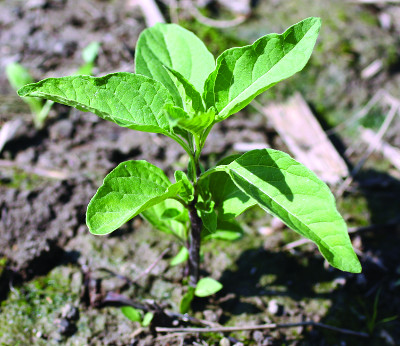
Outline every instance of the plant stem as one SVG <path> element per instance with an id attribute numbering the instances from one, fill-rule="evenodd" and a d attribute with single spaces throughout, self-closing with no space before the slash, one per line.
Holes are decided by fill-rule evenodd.
<path id="1" fill-rule="evenodd" d="M 188 263 L 189 269 L 189 284 L 195 288 L 199 279 L 200 253 L 201 236 L 202 224 L 202 220 L 198 215 L 194 204 L 198 201 L 196 197 L 195 199 L 189 206 L 189 214 L 191 225 L 191 231 L 189 237 L 189 259 Z"/>
<path id="2" fill-rule="evenodd" d="M 192 151 L 186 144 L 182 139 L 175 135 L 170 134 L 166 133 L 164 133 L 164 134 L 172 139 L 178 143 L 186 152 L 190 158 L 190 159 L 194 161 L 195 159 L 194 155 Z"/>

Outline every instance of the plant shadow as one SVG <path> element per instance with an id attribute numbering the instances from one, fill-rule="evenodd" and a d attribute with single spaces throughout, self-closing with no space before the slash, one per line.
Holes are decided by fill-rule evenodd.
<path id="1" fill-rule="evenodd" d="M 314 286 L 320 282 L 331 281 L 337 277 L 343 275 L 342 272 L 333 269 L 329 270 L 323 269 L 323 258 L 315 258 L 313 255 L 305 254 L 300 257 L 294 256 L 287 252 L 274 252 L 267 250 L 262 247 L 258 247 L 244 251 L 235 263 L 236 270 L 227 269 L 218 280 L 224 285 L 224 294 L 232 294 L 243 297 L 268 296 L 288 296 L 297 301 L 306 298 L 326 296 L 322 294 L 315 293 Z"/>

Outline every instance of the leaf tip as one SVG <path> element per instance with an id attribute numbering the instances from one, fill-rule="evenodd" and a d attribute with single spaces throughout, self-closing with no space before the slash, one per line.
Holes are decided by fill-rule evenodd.
<path id="1" fill-rule="evenodd" d="M 29 96 L 29 95 L 31 91 L 31 84 L 27 84 L 29 85 L 26 85 L 17 90 L 17 94 L 21 97 L 25 97 Z"/>
<path id="2" fill-rule="evenodd" d="M 362 267 L 358 259 L 352 263 L 351 268 L 349 268 L 349 272 L 357 274 L 360 274 L 362 271 Z"/>

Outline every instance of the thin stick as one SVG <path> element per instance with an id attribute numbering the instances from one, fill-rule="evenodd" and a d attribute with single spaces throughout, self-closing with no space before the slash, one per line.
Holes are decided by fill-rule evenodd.
<path id="1" fill-rule="evenodd" d="M 332 326 L 312 321 L 307 321 L 303 322 L 296 323 L 278 324 L 274 324 L 276 323 L 259 325 L 238 327 L 229 327 L 207 328 L 176 328 L 156 327 L 156 332 L 181 333 L 189 334 L 196 333 L 221 332 L 227 332 L 246 331 L 268 329 L 287 328 L 291 328 L 301 326 L 311 326 L 318 327 L 338 332 L 344 334 L 368 338 L 369 336 L 367 333 L 359 332 Z"/>
<path id="2" fill-rule="evenodd" d="M 162 14 L 155 1 L 153 0 L 128 0 L 127 5 L 129 7 L 139 6 L 141 10 L 145 20 L 146 24 L 147 27 L 151 27 L 156 24 L 159 23 L 165 23 L 165 20 Z"/>
<path id="3" fill-rule="evenodd" d="M 184 2 L 184 5 L 189 11 L 191 15 L 201 23 L 207 26 L 219 28 L 228 28 L 240 25 L 241 24 L 248 18 L 248 15 L 239 15 L 235 18 L 231 20 L 217 20 L 210 18 L 207 17 L 202 14 L 196 6 L 191 0 Z"/>
<path id="4" fill-rule="evenodd" d="M 149 274 L 152 270 L 165 255 L 169 252 L 170 248 L 167 248 L 157 257 L 155 261 L 133 280 L 135 282 L 136 282 L 143 277 Z"/>
<path id="5" fill-rule="evenodd" d="M 30 174 L 34 174 L 40 176 L 48 178 L 61 180 L 65 180 L 71 177 L 72 175 L 71 173 L 63 171 L 53 170 L 48 169 L 36 166 L 37 167 L 33 166 L 32 167 L 21 164 L 13 161 L 7 160 L 0 160 L 0 167 L 6 167 L 20 169 Z"/>

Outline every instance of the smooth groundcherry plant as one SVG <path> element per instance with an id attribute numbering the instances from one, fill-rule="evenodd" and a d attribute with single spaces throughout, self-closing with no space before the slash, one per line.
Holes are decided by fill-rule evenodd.
<path id="1" fill-rule="evenodd" d="M 158 24 L 142 32 L 136 45 L 135 74 L 123 72 L 109 74 L 103 77 L 80 75 L 58 78 L 50 78 L 22 87 L 18 92 L 19 96 L 44 98 L 93 113 L 120 126 L 134 130 L 164 134 L 181 145 L 189 157 L 187 171 L 175 171 L 173 183 L 161 169 L 144 160 L 122 162 L 108 174 L 87 207 L 86 221 L 90 232 L 97 235 L 109 234 L 139 214 L 157 229 L 174 236 L 182 247 L 171 262 L 172 266 L 187 261 L 188 289 L 181 302 L 181 311 L 187 311 L 194 296 L 205 297 L 223 288 L 220 283 L 209 277 L 199 278 L 201 244 L 212 239 L 234 240 L 241 236 L 242 230 L 235 218 L 253 205 L 258 205 L 267 212 L 281 219 L 288 227 L 314 242 L 325 259 L 335 268 L 354 273 L 361 273 L 361 265 L 352 247 L 345 222 L 337 210 L 334 198 L 328 187 L 311 171 L 284 152 L 267 148 L 227 157 L 211 168 L 205 171 L 199 160 L 208 135 L 215 124 L 226 119 L 249 104 L 256 96 L 303 69 L 310 57 L 319 33 L 321 22 L 319 18 L 310 17 L 290 27 L 282 34 L 267 34 L 250 45 L 228 49 L 215 60 L 202 41 L 189 31 L 175 24 Z"/>

